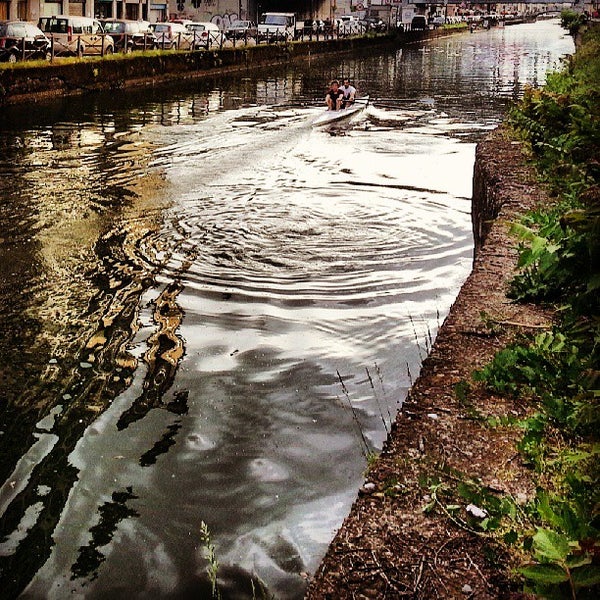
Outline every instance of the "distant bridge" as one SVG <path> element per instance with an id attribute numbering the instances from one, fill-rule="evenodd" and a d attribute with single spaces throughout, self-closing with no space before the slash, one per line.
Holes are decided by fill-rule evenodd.
<path id="1" fill-rule="evenodd" d="M 260 14 L 266 12 L 293 12 L 301 16 L 322 18 L 333 15 L 332 11 L 336 4 L 335 0 L 248 0 L 248 13 L 253 14 Z M 466 5 L 466 7 L 481 6 L 488 8 L 495 6 L 497 11 L 504 5 L 521 4 L 546 6 L 546 10 L 552 11 L 551 6 L 557 6 L 556 10 L 559 11 L 566 7 L 577 4 L 577 0 L 557 0 L 553 2 L 543 2 L 539 0 L 504 0 L 496 2 L 478 2 L 467 0 L 408 0 L 409 4 L 425 7 L 433 6 L 442 7 L 446 5 Z M 399 0 L 365 0 L 364 5 L 370 4 L 374 9 L 388 5 L 399 6 L 403 3 Z M 338 11 L 341 7 L 342 2 L 337 2 Z"/>

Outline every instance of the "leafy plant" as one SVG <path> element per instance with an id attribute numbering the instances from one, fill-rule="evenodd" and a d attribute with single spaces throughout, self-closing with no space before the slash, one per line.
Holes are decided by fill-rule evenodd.
<path id="1" fill-rule="evenodd" d="M 579 30 L 587 21 L 586 16 L 582 13 L 570 10 L 563 10 L 561 13 L 561 26 L 569 31 L 570 35 L 576 35 Z"/>
<path id="2" fill-rule="evenodd" d="M 575 55 L 566 61 L 562 69 L 549 75 L 544 89 L 527 88 L 521 102 L 510 111 L 509 121 L 514 129 L 530 146 L 537 168 L 561 200 L 553 210 L 541 211 L 527 223 L 514 224 L 512 230 L 520 242 L 519 274 L 513 283 L 512 297 L 522 300 L 545 301 L 565 301 L 571 303 L 577 315 L 597 315 L 600 306 L 600 162 L 597 157 L 600 144 L 600 34 L 591 30 L 584 35 L 584 42 Z"/>
<path id="3" fill-rule="evenodd" d="M 600 584 L 600 566 L 592 564 L 592 555 L 588 552 L 584 551 L 579 543 L 571 540 L 565 535 L 549 529 L 538 528 L 532 539 L 532 546 L 535 562 L 520 569 L 520 573 L 530 582 L 531 591 L 546 598 L 563 598 L 568 597 L 577 598 L 580 590 L 586 591 Z"/>
<path id="4" fill-rule="evenodd" d="M 531 402 L 530 414 L 516 423 L 524 431 L 517 448 L 532 469 L 537 488 L 535 498 L 521 508 L 466 480 L 458 486 L 457 494 L 481 507 L 488 517 L 477 524 L 489 534 L 503 533 L 501 540 L 527 554 L 527 564 L 518 570 L 525 579 L 525 591 L 544 598 L 600 598 L 600 445 L 598 438 L 600 419 L 600 160 L 600 32 L 589 30 L 583 36 L 583 44 L 560 72 L 549 75 L 544 89 L 527 88 L 522 101 L 509 113 L 514 132 L 528 143 L 535 166 L 557 199 L 554 205 L 530 212 L 510 228 L 519 245 L 518 271 L 511 284 L 511 297 L 518 301 L 543 302 L 555 307 L 555 327 L 536 335 L 524 335 L 499 352 L 489 364 L 473 374 L 473 379 L 499 394 L 518 396 Z M 563 25 L 574 31 L 581 25 L 580 15 L 563 15 Z M 456 390 L 460 403 L 466 405 L 468 389 L 465 384 Z M 488 424 L 511 422 L 488 418 Z"/>

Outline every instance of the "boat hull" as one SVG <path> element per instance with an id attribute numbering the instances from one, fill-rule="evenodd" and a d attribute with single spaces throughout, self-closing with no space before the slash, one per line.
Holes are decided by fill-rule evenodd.
<path id="1" fill-rule="evenodd" d="M 355 103 L 345 108 L 338 110 L 328 110 L 322 114 L 313 121 L 313 126 L 322 126 L 336 123 L 347 120 L 361 112 L 367 105 L 368 101 L 368 97 L 361 97 L 356 100 Z"/>

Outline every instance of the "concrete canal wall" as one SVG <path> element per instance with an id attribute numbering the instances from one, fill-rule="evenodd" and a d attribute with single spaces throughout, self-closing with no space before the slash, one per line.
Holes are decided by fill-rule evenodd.
<path id="1" fill-rule="evenodd" d="M 107 90 L 146 86 L 177 79 L 190 79 L 233 70 L 237 71 L 284 63 L 317 55 L 351 51 L 379 45 L 403 45 L 446 35 L 457 30 L 439 30 L 405 32 L 391 36 L 370 36 L 319 41 L 226 48 L 219 50 L 188 52 L 169 52 L 113 56 L 103 59 L 87 59 L 63 62 L 59 59 L 52 63 L 40 65 L 22 63 L 0 70 L 0 106 L 35 101 L 49 97 L 58 97 Z"/>

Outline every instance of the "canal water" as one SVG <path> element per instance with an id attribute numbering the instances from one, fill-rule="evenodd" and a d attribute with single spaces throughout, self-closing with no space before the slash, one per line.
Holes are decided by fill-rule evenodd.
<path id="1" fill-rule="evenodd" d="M 501 121 L 504 110 L 529 84 L 537 86 L 573 45 L 555 20 L 444 38 L 408 47 L 318 58 L 291 66 L 133 92 L 71 99 L 50 104 L 5 109 L 0 118 L 0 301 L 0 393 L 0 598 L 210 598 L 212 566 L 222 598 L 299 598 L 356 495 L 370 455 L 380 449 L 396 413 L 471 265 L 470 197 L 475 144 Z M 362 114 L 340 128 L 314 128 L 329 78 L 349 76 L 372 101 Z"/>

